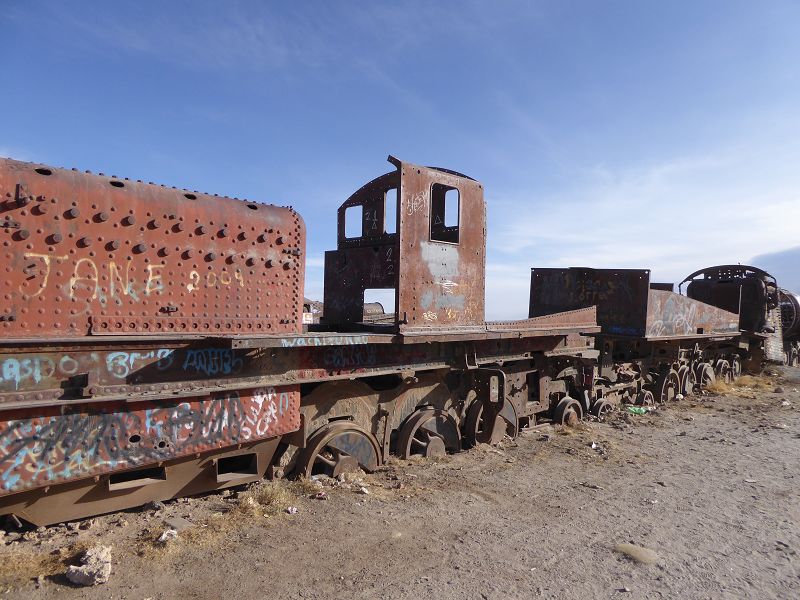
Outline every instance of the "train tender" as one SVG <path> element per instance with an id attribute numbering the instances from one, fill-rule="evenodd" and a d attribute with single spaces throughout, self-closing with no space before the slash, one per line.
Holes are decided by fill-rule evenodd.
<path id="1" fill-rule="evenodd" d="M 542 419 L 569 424 L 591 412 L 600 417 L 617 402 L 660 402 L 717 377 L 734 377 L 748 360 L 755 367 L 771 334 L 743 326 L 737 311 L 682 296 L 649 281 L 648 271 L 533 270 L 529 319 L 487 323 L 484 314 L 486 214 L 481 183 L 456 172 L 414 165 L 389 157 L 395 169 L 367 183 L 338 208 L 338 248 L 325 255 L 324 314 L 303 325 L 305 228 L 295 210 L 132 181 L 0 159 L 0 228 L 6 272 L 0 318 L 0 513 L 42 525 L 243 484 L 267 477 L 376 469 L 389 454 L 435 456 L 479 442 L 494 442 Z M 364 296 L 374 289 L 394 290 L 394 313 L 386 314 Z"/>

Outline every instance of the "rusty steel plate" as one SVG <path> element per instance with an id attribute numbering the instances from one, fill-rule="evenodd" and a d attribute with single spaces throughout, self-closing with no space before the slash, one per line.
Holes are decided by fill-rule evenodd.
<path id="1" fill-rule="evenodd" d="M 363 328 L 388 329 L 405 333 L 420 330 L 484 328 L 485 241 L 486 213 L 482 185 L 469 177 L 442 169 L 419 166 L 388 157 L 397 170 L 383 175 L 366 184 L 346 200 L 338 210 L 338 233 L 337 250 L 325 252 L 324 325 L 327 329 Z M 369 289 L 391 289 L 395 290 L 396 310 L 376 325 L 365 318 L 365 292 Z M 387 211 L 394 211 L 395 232 L 388 226 Z M 393 193 L 398 199 L 393 207 L 388 202 Z M 352 225 L 353 231 L 348 237 L 348 230 Z"/>
<path id="2" fill-rule="evenodd" d="M 201 398 L 189 398 L 179 402 L 147 402 L 131 406 L 120 402 L 63 409 L 57 406 L 44 409 L 8 412 L 0 423 L 0 496 L 44 486 L 162 462 L 202 452 L 279 436 L 297 430 L 300 425 L 299 409 L 300 397 L 299 386 L 234 391 Z"/>
<path id="3" fill-rule="evenodd" d="M 558 268 L 536 268 L 531 273 L 530 317 L 536 317 L 593 306 L 597 307 L 597 321 L 604 333 L 621 335 L 644 336 L 646 331 L 647 309 L 650 270 L 622 269 Z"/>
<path id="4" fill-rule="evenodd" d="M 739 334 L 739 315 L 721 309 L 670 291 L 656 290 L 650 290 L 647 307 L 647 337 L 665 337 L 706 335 L 713 334 Z"/>
<path id="5" fill-rule="evenodd" d="M 0 159 L 0 237 L 5 275 L 0 283 L 0 334 L 6 338 L 78 337 L 90 334 L 142 335 L 160 331 L 177 335 L 213 332 L 222 336 L 302 331 L 302 316 L 305 240 L 304 222 L 293 209 L 214 196 L 150 184 Z"/>
<path id="6" fill-rule="evenodd" d="M 595 305 L 590 307 L 544 315 L 522 320 L 487 322 L 487 331 L 512 331 L 519 332 L 521 337 L 527 332 L 535 332 L 541 330 L 548 330 L 556 328 L 577 328 L 589 332 L 599 329 L 597 325 L 597 313 Z"/>

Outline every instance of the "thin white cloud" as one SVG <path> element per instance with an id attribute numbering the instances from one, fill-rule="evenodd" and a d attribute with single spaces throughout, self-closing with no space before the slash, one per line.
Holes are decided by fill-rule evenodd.
<path id="1" fill-rule="evenodd" d="M 490 263 L 503 263 L 504 269 L 487 269 L 487 315 L 497 318 L 516 317 L 527 310 L 527 295 L 519 292 L 529 284 L 529 267 L 590 266 L 600 268 L 651 268 L 655 280 L 678 281 L 693 270 L 714 264 L 749 262 L 754 255 L 778 252 L 797 244 L 797 225 L 800 221 L 800 173 L 794 168 L 800 161 L 800 148 L 792 142 L 754 137 L 749 145 L 730 145 L 714 154 L 681 157 L 636 168 L 615 168 L 604 165 L 589 166 L 577 172 L 573 183 L 548 196 L 531 200 L 528 193 L 493 199 L 489 190 L 489 227 L 488 254 Z"/>

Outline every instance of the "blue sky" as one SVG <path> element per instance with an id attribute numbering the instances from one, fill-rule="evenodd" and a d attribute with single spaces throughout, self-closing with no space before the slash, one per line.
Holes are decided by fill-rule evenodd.
<path id="1" fill-rule="evenodd" d="M 800 289 L 795 247 L 800 246 L 800 4 L 796 2 L 185 2 L 49 2 L 0 0 L 1 64 L 5 89 L 0 98 L 0 155 L 293 206 L 304 216 L 309 234 L 307 295 L 322 298 L 322 252 L 335 248 L 335 209 L 364 182 L 390 169 L 385 155 L 465 172 L 485 183 L 489 217 L 487 316 L 494 319 L 525 316 L 530 266 L 651 267 L 657 280 L 676 280 L 707 264 L 744 262 L 769 255 L 781 279 Z"/>

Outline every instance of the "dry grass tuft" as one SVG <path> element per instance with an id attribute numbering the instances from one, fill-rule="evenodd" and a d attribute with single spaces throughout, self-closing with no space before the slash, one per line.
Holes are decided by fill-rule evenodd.
<path id="1" fill-rule="evenodd" d="M 289 483 L 289 488 L 291 492 L 297 496 L 308 496 L 315 494 L 321 490 L 323 486 L 318 482 L 302 477 Z"/>
<path id="2" fill-rule="evenodd" d="M 741 375 L 734 383 L 734 387 L 745 387 L 757 390 L 765 390 L 774 388 L 775 382 L 769 377 L 763 374 L 754 376 L 750 375 Z"/>
<path id="3" fill-rule="evenodd" d="M 89 547 L 87 543 L 81 542 L 70 546 L 61 548 L 48 553 L 38 553 L 28 550 L 15 551 L 0 553 L 0 583 L 4 585 L 18 585 L 34 579 L 39 576 L 50 577 L 64 574 L 69 565 L 79 565 L 81 557 Z"/>
<path id="4" fill-rule="evenodd" d="M 554 432 L 559 435 L 570 436 L 586 433 L 592 431 L 592 428 L 590 424 L 585 422 L 580 421 L 572 426 L 566 426 L 558 424 L 553 426 Z"/>
<path id="5" fill-rule="evenodd" d="M 247 491 L 239 495 L 238 502 L 233 512 L 255 517 L 264 516 L 262 517 L 274 516 L 285 511 L 296 498 L 285 481 L 273 481 L 271 482 L 258 482 Z"/>
<path id="6" fill-rule="evenodd" d="M 732 386 L 729 384 L 721 380 L 715 380 L 715 381 L 706 385 L 703 389 L 708 392 L 712 394 L 719 395 L 724 395 L 732 393 Z"/>
<path id="7" fill-rule="evenodd" d="M 747 394 L 754 392 L 763 391 L 771 391 L 779 381 L 772 374 L 765 372 L 757 375 L 742 375 L 732 382 L 729 383 L 718 380 L 706 386 L 704 390 L 714 395 L 731 395 L 749 398 L 755 397 Z"/>
<path id="8" fill-rule="evenodd" d="M 181 531 L 176 538 L 163 542 L 158 541 L 162 534 L 169 528 L 165 525 L 148 529 L 142 533 L 138 547 L 139 556 L 155 558 L 182 552 L 189 548 L 209 546 L 217 543 L 232 532 L 258 521 L 277 516 L 294 504 L 298 497 L 305 494 L 293 483 L 281 481 L 264 481 L 254 484 L 246 491 L 239 494 L 236 502 L 227 512 L 215 513 L 208 518 L 191 528 Z M 315 492 L 320 489 L 315 486 Z"/>

